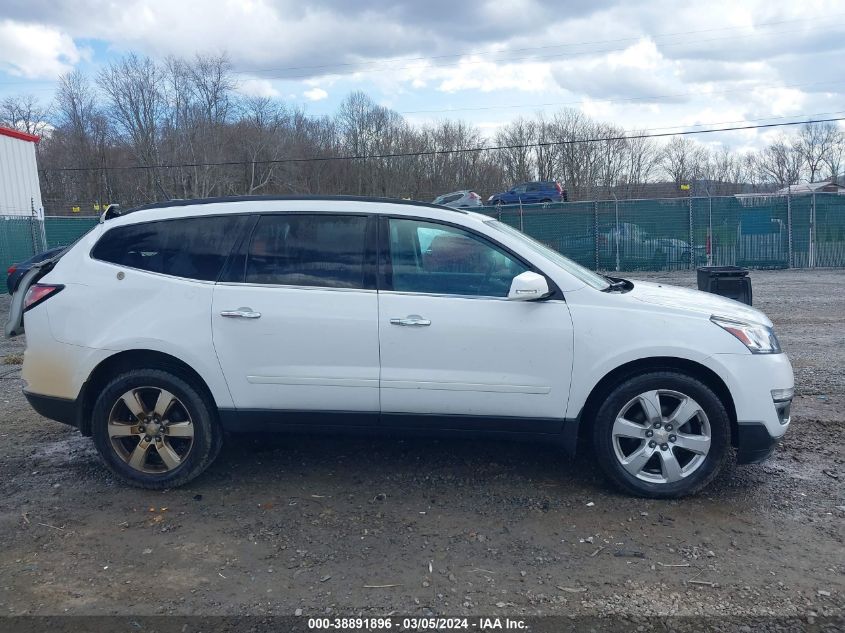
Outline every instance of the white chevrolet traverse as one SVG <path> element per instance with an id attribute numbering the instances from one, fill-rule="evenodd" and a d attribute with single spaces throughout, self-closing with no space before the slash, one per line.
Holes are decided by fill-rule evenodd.
<path id="1" fill-rule="evenodd" d="M 595 457 L 609 478 L 626 492 L 653 497 L 675 497 L 699 491 L 731 460 L 747 463 L 765 460 L 788 427 L 794 374 L 767 317 L 756 309 L 713 295 L 660 284 L 609 278 L 591 272 L 509 226 L 483 215 L 421 203 L 357 198 L 268 197 L 173 201 L 152 205 L 119 215 L 109 211 L 98 225 L 65 252 L 28 272 L 15 296 L 6 333 L 13 336 L 26 328 L 27 344 L 23 369 L 26 397 L 41 415 L 73 425 L 93 439 L 107 466 L 124 481 L 145 488 L 173 487 L 191 480 L 209 466 L 221 448 L 224 431 L 332 429 L 338 431 L 394 431 L 534 437 L 574 452 L 578 435 L 590 438 Z"/>

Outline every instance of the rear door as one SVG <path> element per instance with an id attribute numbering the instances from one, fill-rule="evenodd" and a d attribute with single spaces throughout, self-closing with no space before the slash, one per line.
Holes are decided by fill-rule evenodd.
<path id="1" fill-rule="evenodd" d="M 240 246 L 222 280 L 215 288 L 211 315 L 215 348 L 237 409 L 274 415 L 280 421 L 285 421 L 282 412 L 379 412 L 379 357 L 377 297 L 374 278 L 375 221 L 366 215 L 323 213 L 282 213 L 262 216 Z"/>
<path id="2" fill-rule="evenodd" d="M 527 203 L 535 203 L 540 201 L 542 192 L 541 185 L 538 183 L 529 183 L 526 188 L 526 192 L 522 200 Z"/>

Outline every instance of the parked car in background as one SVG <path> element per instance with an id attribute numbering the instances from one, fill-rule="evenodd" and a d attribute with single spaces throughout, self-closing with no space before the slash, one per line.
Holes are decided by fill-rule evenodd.
<path id="1" fill-rule="evenodd" d="M 61 245 L 60 247 L 52 248 L 32 256 L 28 259 L 10 266 L 7 270 L 7 290 L 10 295 L 14 293 L 21 279 L 27 271 L 31 269 L 34 264 L 42 262 L 58 254 L 66 247 Z"/>
<path id="2" fill-rule="evenodd" d="M 441 205 L 456 208 L 471 208 L 483 206 L 481 196 L 475 192 L 470 190 L 461 190 L 439 196 L 433 200 L 433 204 Z"/>
<path id="3" fill-rule="evenodd" d="M 580 260 L 591 260 L 597 250 L 598 257 L 598 268 L 608 270 L 616 270 L 617 258 L 620 270 L 653 270 L 676 269 L 706 262 L 706 247 L 702 245 L 695 248 L 695 255 L 688 242 L 674 238 L 652 236 L 638 225 L 633 223 L 599 225 L 597 235 L 589 234 L 561 239 L 560 249 L 562 253 Z"/>
<path id="4" fill-rule="evenodd" d="M 700 491 L 730 462 L 759 462 L 769 456 L 789 426 L 794 374 L 767 317 L 757 309 L 722 297 L 670 285 L 604 277 L 588 270 L 509 226 L 481 213 L 379 198 L 248 198 L 160 202 L 102 222 L 59 257 L 32 267 L 13 296 L 5 334 L 27 333 L 23 370 L 26 397 L 38 413 L 75 426 L 91 437 L 107 466 L 127 484 L 159 490 L 187 483 L 206 469 L 219 453 L 226 431 L 296 430 L 436 432 L 457 435 L 485 432 L 507 438 L 521 436 L 575 451 L 579 437 L 591 437 L 595 461 L 623 491 L 650 497 L 676 497 Z"/>
<path id="5" fill-rule="evenodd" d="M 491 205 L 518 204 L 527 204 L 565 202 L 569 199 L 566 191 L 558 181 L 534 181 L 519 184 L 504 192 L 494 194 L 490 196 L 487 203 Z"/>

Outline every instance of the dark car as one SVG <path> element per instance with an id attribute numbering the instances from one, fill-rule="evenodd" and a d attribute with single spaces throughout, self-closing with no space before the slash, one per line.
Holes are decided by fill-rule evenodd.
<path id="1" fill-rule="evenodd" d="M 548 203 L 557 202 L 566 202 L 568 198 L 566 190 L 556 181 L 535 181 L 517 184 L 508 191 L 494 194 L 488 199 L 487 205 L 520 204 Z"/>
<path id="2" fill-rule="evenodd" d="M 7 290 L 10 295 L 14 293 L 21 279 L 27 271 L 31 269 L 34 264 L 44 261 L 60 253 L 67 246 L 59 246 L 61 247 L 52 248 L 37 254 L 22 262 L 11 265 L 7 270 Z"/>

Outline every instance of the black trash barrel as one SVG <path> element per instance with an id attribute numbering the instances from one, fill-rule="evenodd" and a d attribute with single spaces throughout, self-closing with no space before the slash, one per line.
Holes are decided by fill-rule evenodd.
<path id="1" fill-rule="evenodd" d="M 699 290 L 727 297 L 752 306 L 752 287 L 748 269 L 735 266 L 704 266 L 697 268 L 697 281 Z"/>

